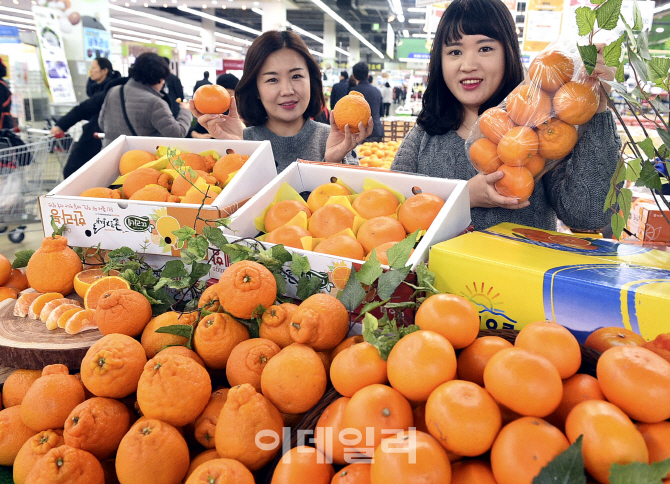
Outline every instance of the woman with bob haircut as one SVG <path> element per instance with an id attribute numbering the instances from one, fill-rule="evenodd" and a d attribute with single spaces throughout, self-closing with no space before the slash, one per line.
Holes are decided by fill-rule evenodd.
<path id="1" fill-rule="evenodd" d="M 331 115 L 330 127 L 309 119 L 318 115 L 325 104 L 320 69 L 303 40 L 292 31 L 267 31 L 257 38 L 249 48 L 246 57 L 242 77 L 237 86 L 228 115 L 199 113 L 191 100 L 190 107 L 192 112 L 213 137 L 218 139 L 270 141 L 279 173 L 298 158 L 308 160 L 353 164 L 358 164 L 356 156 L 351 151 L 372 132 L 372 117 L 368 121 L 368 127 L 359 122 L 359 133 L 352 134 L 348 125 L 343 132 L 335 124 Z M 242 119 L 247 127 L 242 126 Z"/>
<path id="2" fill-rule="evenodd" d="M 161 90 L 170 71 L 164 60 L 155 53 L 142 53 L 129 69 L 129 79 L 122 85 L 112 87 L 106 94 L 98 119 L 99 126 L 105 134 L 103 148 L 122 135 L 184 138 L 191 124 L 192 116 L 188 109 L 182 106 L 175 118 L 168 103 L 161 94 Z"/>
<path id="3" fill-rule="evenodd" d="M 601 93 L 599 106 L 594 117 L 580 128 L 580 138 L 572 152 L 562 162 L 539 179 L 529 200 L 520 203 L 517 198 L 501 196 L 494 187 L 504 174 L 500 170 L 487 175 L 478 173 L 467 157 L 465 142 L 479 116 L 487 109 L 498 105 L 525 78 L 514 21 L 508 8 L 499 0 L 454 0 L 444 12 L 437 29 L 431 53 L 427 85 L 422 101 L 422 109 L 416 123 L 399 148 L 391 168 L 393 170 L 468 181 L 472 222 L 476 230 L 483 230 L 504 221 L 555 231 L 558 218 L 571 228 L 585 230 L 600 230 L 608 224 L 609 218 L 603 208 L 611 177 L 616 169 L 621 145 L 612 114 L 607 108 L 607 97 Z M 592 76 L 611 81 L 614 77 L 613 69 L 605 66 L 600 45 L 598 62 Z"/>

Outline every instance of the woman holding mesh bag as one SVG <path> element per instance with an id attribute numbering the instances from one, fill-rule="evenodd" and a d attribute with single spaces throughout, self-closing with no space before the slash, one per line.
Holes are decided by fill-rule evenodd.
<path id="1" fill-rule="evenodd" d="M 595 231 L 607 225 L 610 217 L 602 209 L 609 186 L 609 182 L 617 165 L 621 143 L 605 96 L 596 97 L 593 117 L 581 127 L 578 141 L 567 157 L 538 180 L 530 197 L 503 196 L 496 186 L 507 175 L 504 169 L 477 170 L 468 158 L 466 143 L 480 115 L 490 108 L 498 106 L 525 80 L 514 22 L 508 8 L 499 0 L 454 0 L 443 14 L 433 42 L 427 87 L 422 101 L 423 107 L 416 124 L 402 144 L 390 169 L 438 177 L 468 180 L 473 226 L 479 231 L 503 222 L 511 222 L 555 231 L 558 217 L 571 228 Z M 548 119 L 521 120 L 512 124 L 524 137 L 538 125 L 549 120 Z M 613 79 L 615 71 L 605 66 L 600 53 L 592 78 Z M 529 86 L 522 94 L 532 98 L 535 91 Z"/>

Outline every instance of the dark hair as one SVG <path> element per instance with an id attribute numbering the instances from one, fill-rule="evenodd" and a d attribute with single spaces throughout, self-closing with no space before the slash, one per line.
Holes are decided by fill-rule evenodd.
<path id="1" fill-rule="evenodd" d="M 102 70 L 107 69 L 107 75 L 111 75 L 113 71 L 113 67 L 111 62 L 108 58 L 102 57 L 96 57 L 94 60 L 98 65 L 101 71 Z"/>
<path id="2" fill-rule="evenodd" d="M 352 69 L 352 73 L 356 80 L 360 82 L 360 81 L 364 81 L 368 79 L 368 75 L 369 71 L 367 64 L 364 62 L 360 62 L 355 64 Z"/>
<path id="3" fill-rule="evenodd" d="M 136 81 L 146 85 L 153 86 L 166 78 L 171 73 L 165 62 L 161 57 L 154 53 L 145 52 L 138 56 L 129 70 L 129 77 Z"/>
<path id="4" fill-rule="evenodd" d="M 352 76 L 347 79 L 348 86 L 350 90 L 357 85 L 356 82 L 355 76 L 352 75 Z"/>
<path id="5" fill-rule="evenodd" d="M 389 82 L 386 82 L 385 85 L 385 87 L 389 88 L 391 87 Z"/>
<path id="6" fill-rule="evenodd" d="M 227 74 L 222 74 L 218 76 L 215 83 L 227 89 L 231 89 L 235 90 L 239 81 L 237 77 L 232 74 L 225 73 Z"/>
<path id="7" fill-rule="evenodd" d="M 168 67 L 170 67 L 171 61 L 171 59 L 170 58 L 166 56 L 162 56 L 162 58 Z"/>
<path id="8" fill-rule="evenodd" d="M 515 24 L 510 12 L 501 0 L 454 0 L 447 8 L 442 16 L 436 32 L 431 53 L 427 84 L 422 99 L 422 109 L 417 119 L 418 125 L 430 135 L 444 134 L 450 130 L 457 129 L 462 124 L 464 117 L 464 108 L 448 88 L 444 80 L 442 69 L 442 50 L 446 43 L 457 42 L 464 35 L 484 35 L 501 42 L 504 48 L 505 60 L 504 74 L 498 90 L 479 108 L 479 114 L 489 108 L 500 104 L 509 93 L 523 80 L 524 76 Z"/>
<path id="9" fill-rule="evenodd" d="M 304 41 L 296 34 L 290 31 L 280 31 L 272 30 L 264 33 L 256 39 L 247 51 L 243 73 L 236 90 L 236 99 L 239 116 L 243 119 L 247 126 L 258 126 L 264 124 L 268 118 L 267 113 L 259 97 L 257 85 L 257 78 L 266 59 L 272 54 L 285 48 L 293 50 L 303 57 L 308 68 L 310 83 L 310 98 L 307 108 L 303 114 L 304 119 L 312 118 L 319 114 L 325 104 L 325 100 L 322 87 L 320 67 L 310 53 Z"/>
<path id="10" fill-rule="evenodd" d="M 204 71 L 203 76 L 206 79 L 210 78 L 209 77 L 209 73 L 208 71 Z"/>
<path id="11" fill-rule="evenodd" d="M 349 76 L 347 72 L 348 71 L 341 71 L 340 74 L 340 76 L 344 78 L 344 80 L 347 80 Z"/>
<path id="12" fill-rule="evenodd" d="M 7 74 L 7 69 L 5 65 L 2 60 L 1 58 L 0 60 L 0 78 L 4 78 Z"/>

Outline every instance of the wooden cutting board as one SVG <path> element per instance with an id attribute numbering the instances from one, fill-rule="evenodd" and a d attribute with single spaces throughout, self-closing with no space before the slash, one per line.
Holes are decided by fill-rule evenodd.
<path id="1" fill-rule="evenodd" d="M 64 329 L 48 330 L 42 321 L 28 318 L 21 318 L 13 316 L 13 311 L 16 300 L 6 299 L 0 303 L 0 366 L 27 369 L 41 369 L 45 366 L 52 364 L 65 364 L 71 371 L 80 369 L 81 362 L 89 347 L 102 338 L 102 334 L 96 329 L 73 335 L 67 334 Z M 71 298 L 80 301 L 82 300 L 75 295 Z"/>

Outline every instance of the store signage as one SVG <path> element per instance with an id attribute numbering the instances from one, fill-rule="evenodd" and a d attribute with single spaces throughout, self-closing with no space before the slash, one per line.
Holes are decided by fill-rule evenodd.
<path id="1" fill-rule="evenodd" d="M 19 31 L 18 27 L 12 26 L 0 26 L 0 43 L 20 43 Z"/>
<path id="2" fill-rule="evenodd" d="M 524 35 L 523 52 L 540 52 L 552 41 L 558 39 L 561 32 L 561 26 L 564 10 L 564 0 L 530 0 L 528 4 L 525 22 Z"/>
<path id="3" fill-rule="evenodd" d="M 410 52 L 407 57 L 410 59 L 418 59 L 429 60 L 430 58 L 430 53 L 422 53 Z"/>
<path id="4" fill-rule="evenodd" d="M 103 30 L 84 27 L 83 29 L 84 47 L 85 59 L 91 61 L 98 57 L 103 57 L 108 58 L 111 53 L 111 36 L 109 32 Z"/>
<path id="5" fill-rule="evenodd" d="M 381 71 L 383 66 L 381 63 L 368 63 L 368 70 L 371 71 Z"/>
<path id="6" fill-rule="evenodd" d="M 244 60 L 228 59 L 223 59 L 222 71 L 223 69 L 224 73 L 233 70 L 239 71 L 243 70 L 244 66 Z"/>

